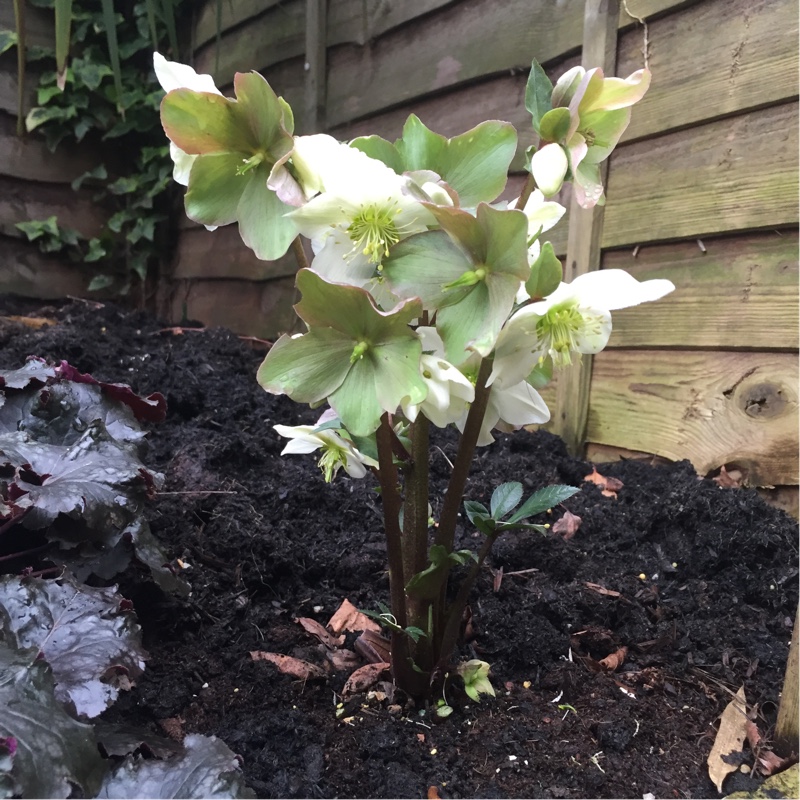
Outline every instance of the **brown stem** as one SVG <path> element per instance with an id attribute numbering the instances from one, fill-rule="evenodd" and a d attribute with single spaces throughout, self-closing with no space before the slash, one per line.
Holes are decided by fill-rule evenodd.
<path id="1" fill-rule="evenodd" d="M 521 193 L 515 205 L 516 209 L 523 210 L 529 198 L 536 186 L 532 173 L 528 173 L 526 180 Z"/>
<path id="2" fill-rule="evenodd" d="M 470 571 L 461 584 L 456 597 L 446 613 L 446 620 L 442 634 L 440 648 L 440 661 L 445 663 L 456 646 L 462 617 L 472 588 L 479 573 L 481 566 L 491 550 L 494 542 L 493 538 L 487 537 L 479 553 L 477 562 L 473 564 Z"/>
<path id="3" fill-rule="evenodd" d="M 297 236 L 292 243 L 292 249 L 298 265 L 298 269 L 307 269 L 310 265 L 301 240 L 300 236 Z"/>

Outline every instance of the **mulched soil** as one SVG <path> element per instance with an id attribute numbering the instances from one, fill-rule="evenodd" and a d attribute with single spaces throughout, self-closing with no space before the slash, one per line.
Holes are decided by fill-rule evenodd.
<path id="1" fill-rule="evenodd" d="M 347 671 L 320 680 L 298 681 L 248 653 L 268 650 L 323 664 L 320 646 L 294 619 L 308 616 L 325 624 L 345 597 L 359 608 L 372 609 L 389 598 L 379 500 L 373 481 L 342 477 L 326 486 L 313 457 L 279 456 L 284 443 L 271 426 L 312 421 L 317 413 L 262 392 L 254 378 L 262 353 L 224 329 L 174 335 L 150 315 L 75 302 L 46 308 L 0 300 L 0 315 L 29 310 L 58 321 L 37 331 L 16 323 L 0 323 L 0 367 L 18 367 L 29 354 L 64 360 L 102 380 L 130 383 L 140 393 L 162 392 L 168 398 L 168 420 L 151 432 L 146 464 L 166 475 L 166 484 L 149 511 L 150 524 L 169 556 L 187 563 L 193 593 L 186 600 L 166 596 L 135 567 L 121 577 L 121 589 L 135 602 L 150 658 L 145 675 L 106 713 L 106 719 L 176 736 L 191 732 L 217 735 L 242 757 L 246 780 L 259 797 L 426 797 L 433 786 L 442 798 L 491 797 L 718 797 L 705 768 L 718 715 L 742 684 L 765 733 L 774 725 L 798 594 L 797 523 L 747 489 L 726 489 L 696 475 L 689 462 L 655 466 L 635 459 L 597 467 L 623 483 L 614 499 L 583 480 L 593 466 L 569 456 L 560 440 L 544 432 L 521 431 L 479 451 L 466 494 L 486 504 L 496 484 L 519 479 L 530 490 L 552 483 L 572 483 L 584 489 L 548 517 L 555 522 L 568 509 L 583 520 L 573 539 L 530 532 L 501 537 L 471 599 L 473 635 L 461 654 L 490 661 L 497 697 L 475 704 L 454 688 L 449 698 L 456 711 L 438 724 L 422 709 L 389 708 L 400 696 L 380 702 L 357 696 L 336 716 Z M 442 434 L 431 452 L 431 474 L 438 491 L 447 481 L 456 438 Z M 625 646 L 628 656 L 615 672 L 596 671 L 596 662 Z M 753 787 L 759 780 L 737 772 L 725 785 L 726 791 Z M 475 548 L 481 537 L 465 525 L 457 545 Z"/>

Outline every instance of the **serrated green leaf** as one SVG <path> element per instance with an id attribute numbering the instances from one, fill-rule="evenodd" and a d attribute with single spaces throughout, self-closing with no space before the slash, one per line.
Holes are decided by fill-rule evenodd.
<path id="1" fill-rule="evenodd" d="M 506 522 L 512 524 L 531 516 L 541 513 L 574 495 L 581 488 L 564 485 L 554 485 L 540 489 L 529 498 Z"/>
<path id="2" fill-rule="evenodd" d="M 539 63 L 534 59 L 526 86 L 525 102 L 526 108 L 531 114 L 533 127 L 536 132 L 540 134 L 540 123 L 545 114 L 552 109 L 551 99 L 553 87 L 552 83 Z"/>
<path id="3" fill-rule="evenodd" d="M 523 489 L 522 484 L 518 482 L 509 482 L 499 485 L 493 492 L 490 505 L 491 514 L 492 518 L 498 521 L 516 507 L 522 497 Z"/>

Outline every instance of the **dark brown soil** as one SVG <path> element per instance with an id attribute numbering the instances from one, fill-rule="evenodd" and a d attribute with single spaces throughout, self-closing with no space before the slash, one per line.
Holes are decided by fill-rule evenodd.
<path id="1" fill-rule="evenodd" d="M 280 457 L 283 443 L 271 426 L 311 421 L 317 414 L 260 390 L 254 376 L 262 354 L 224 329 L 173 335 L 147 315 L 74 303 L 47 310 L 59 324 L 34 331 L 18 324 L 0 324 L 0 367 L 17 367 L 30 354 L 65 360 L 102 380 L 128 382 L 140 393 L 161 392 L 168 397 L 169 418 L 151 433 L 147 465 L 166 474 L 166 486 L 151 508 L 150 522 L 166 552 L 190 565 L 191 596 L 185 600 L 164 596 L 142 571 L 131 569 L 121 579 L 122 590 L 134 600 L 151 657 L 144 677 L 107 714 L 108 719 L 158 731 L 214 733 L 242 756 L 247 781 L 259 797 L 425 797 L 432 786 L 442 798 L 499 797 L 717 797 L 705 767 L 720 712 L 741 684 L 758 711 L 758 727 L 767 734 L 774 723 L 798 593 L 797 524 L 747 489 L 725 489 L 696 475 L 688 461 L 660 467 L 633 460 L 598 467 L 624 483 L 615 500 L 583 480 L 592 466 L 568 456 L 559 438 L 521 431 L 479 451 L 467 497 L 487 502 L 494 485 L 520 479 L 529 490 L 555 482 L 582 485 L 584 490 L 563 505 L 583 519 L 575 538 L 527 533 L 503 536 L 470 601 L 475 635 L 462 654 L 490 661 L 497 697 L 475 704 L 453 689 L 453 716 L 435 725 L 419 708 L 392 714 L 384 704 L 356 697 L 337 720 L 336 707 L 347 672 L 303 684 L 248 656 L 261 649 L 323 663 L 318 644 L 293 619 L 306 616 L 325 623 L 344 598 L 368 610 L 389 599 L 378 497 L 370 480 L 354 481 L 345 476 L 326 486 L 312 457 Z M 455 438 L 443 435 L 431 453 L 432 477 L 439 489 L 447 479 Z M 617 672 L 594 672 L 592 663 L 625 646 L 628 656 Z M 726 782 L 726 791 L 753 786 L 756 779 L 738 773 Z M 476 546 L 480 537 L 467 526 L 460 533 L 459 546 Z"/>

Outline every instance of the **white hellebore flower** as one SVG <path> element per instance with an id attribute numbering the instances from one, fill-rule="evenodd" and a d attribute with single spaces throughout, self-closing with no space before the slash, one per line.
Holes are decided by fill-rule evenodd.
<path id="1" fill-rule="evenodd" d="M 199 92 L 221 95 L 214 83 L 212 76 L 207 74 L 198 74 L 191 66 L 169 61 L 157 51 L 153 53 L 153 63 L 156 76 L 161 86 L 167 93 L 175 89 L 184 88 Z M 188 186 L 189 175 L 196 156 L 187 154 L 170 141 L 170 154 L 174 163 L 173 178 L 176 182 L 184 186 Z"/>
<path id="2" fill-rule="evenodd" d="M 363 478 L 367 472 L 367 467 L 378 467 L 378 462 L 358 451 L 352 443 L 332 430 L 315 431 L 315 427 L 307 425 L 295 426 L 273 425 L 274 429 L 281 435 L 290 439 L 280 454 L 306 454 L 322 448 L 323 452 L 318 462 L 326 482 L 331 482 L 341 467 L 353 478 Z"/>
<path id="3" fill-rule="evenodd" d="M 424 231 L 435 222 L 433 216 L 418 202 L 403 192 L 406 180 L 381 162 L 324 134 L 296 138 L 292 162 L 307 193 L 319 189 L 321 193 L 303 206 L 289 213 L 301 233 L 311 239 L 316 257 L 311 268 L 327 279 L 362 286 L 370 281 L 392 245 L 412 234 Z"/>
<path id="4" fill-rule="evenodd" d="M 427 396 L 421 404 L 413 405 L 401 401 L 403 412 L 410 422 L 414 422 L 420 410 L 436 427 L 443 428 L 463 417 L 474 398 L 474 385 L 459 370 L 440 355 L 444 353 L 444 345 L 436 329 L 431 327 L 418 327 L 417 332 L 423 343 L 423 351 L 434 351 L 433 354 L 422 352 L 420 367 L 423 380 L 428 388 Z"/>
<path id="5" fill-rule="evenodd" d="M 529 374 L 539 359 L 550 355 L 556 368 L 571 364 L 571 353 L 596 354 L 606 346 L 612 329 L 611 311 L 657 300 L 674 290 L 672 282 L 665 279 L 654 279 L 640 282 L 620 268 L 585 273 L 569 284 L 563 283 L 549 296 L 543 300 L 525 306 L 511 316 L 497 339 L 493 371 L 488 382 L 508 385 Z"/>

